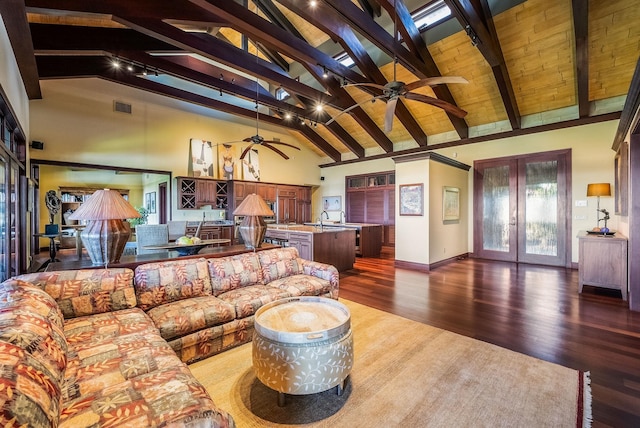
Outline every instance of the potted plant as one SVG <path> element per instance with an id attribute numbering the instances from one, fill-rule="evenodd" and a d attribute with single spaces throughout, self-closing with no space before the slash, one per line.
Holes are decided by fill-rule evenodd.
<path id="1" fill-rule="evenodd" d="M 137 218 L 128 219 L 127 221 L 130 223 L 132 229 L 135 229 L 136 226 L 142 224 L 147 224 L 148 219 L 148 215 L 149 213 L 147 209 L 143 207 L 136 207 L 136 211 L 137 210 L 141 217 Z"/>

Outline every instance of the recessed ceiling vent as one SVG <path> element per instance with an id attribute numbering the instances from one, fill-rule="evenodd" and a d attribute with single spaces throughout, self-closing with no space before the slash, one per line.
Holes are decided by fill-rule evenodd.
<path id="1" fill-rule="evenodd" d="M 129 114 L 133 113 L 132 112 L 132 106 L 133 105 L 118 101 L 114 101 L 114 111 Z"/>

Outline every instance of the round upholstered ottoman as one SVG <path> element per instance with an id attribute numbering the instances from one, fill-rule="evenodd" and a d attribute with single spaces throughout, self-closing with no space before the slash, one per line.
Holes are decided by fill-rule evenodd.
<path id="1" fill-rule="evenodd" d="M 300 395 L 322 392 L 337 386 L 337 391 L 340 396 L 353 365 L 353 339 L 350 327 L 350 314 L 348 308 L 336 300 L 322 297 L 293 297 L 276 301 L 262 307 L 255 313 L 255 331 L 252 348 L 253 367 L 257 377 L 263 384 L 278 392 L 278 404 L 284 405 L 285 394 Z"/>

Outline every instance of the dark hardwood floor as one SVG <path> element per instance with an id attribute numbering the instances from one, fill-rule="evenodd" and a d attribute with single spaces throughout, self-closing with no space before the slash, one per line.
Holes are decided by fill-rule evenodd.
<path id="1" fill-rule="evenodd" d="M 578 294 L 578 270 L 472 259 L 459 260 L 436 269 L 428 274 L 394 267 L 393 248 L 385 248 L 381 258 L 357 258 L 354 269 L 340 274 L 340 297 L 408 318 L 568 367 L 591 372 L 594 427 L 640 427 L 640 313 L 629 311 L 619 292 L 585 286 L 582 296 Z"/>
<path id="2" fill-rule="evenodd" d="M 354 269 L 340 274 L 340 297 L 545 360 L 591 373 L 592 382 L 594 427 L 640 427 L 640 313 L 629 311 L 619 292 L 585 286 L 582 296 L 578 294 L 578 270 L 472 259 L 459 260 L 436 269 L 428 274 L 394 267 L 394 248 L 385 247 L 380 258 L 357 258 Z M 57 255 L 62 259 L 75 257 L 75 250 L 63 250 Z M 46 260 L 49 252 L 42 252 L 37 259 Z"/>

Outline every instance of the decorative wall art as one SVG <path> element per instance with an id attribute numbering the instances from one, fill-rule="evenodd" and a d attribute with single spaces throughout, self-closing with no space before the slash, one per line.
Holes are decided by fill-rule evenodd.
<path id="1" fill-rule="evenodd" d="M 218 178 L 224 180 L 241 179 L 242 169 L 239 157 L 241 153 L 239 145 L 233 144 L 217 144 L 218 152 Z"/>
<path id="2" fill-rule="evenodd" d="M 156 192 L 147 192 L 149 193 L 145 193 L 145 208 L 147 209 L 148 213 L 152 214 L 156 213 Z"/>
<path id="3" fill-rule="evenodd" d="M 322 198 L 322 202 L 323 210 L 326 211 L 342 211 L 341 196 L 327 196 L 329 197 L 324 197 Z"/>
<path id="4" fill-rule="evenodd" d="M 195 177 L 214 177 L 214 159 L 213 146 L 211 142 L 197 139 L 190 139 L 189 159 L 188 170 L 188 175 Z"/>
<path id="5" fill-rule="evenodd" d="M 460 189 L 456 187 L 443 186 L 443 221 L 458 221 L 460 217 L 460 202 L 459 197 Z"/>
<path id="6" fill-rule="evenodd" d="M 423 194 L 423 184 L 411 184 L 407 185 L 399 185 L 399 215 L 408 216 L 422 216 L 424 203 Z"/>
<path id="7" fill-rule="evenodd" d="M 257 149 L 251 149 L 242 161 L 242 175 L 244 180 L 253 181 L 260 181 L 260 176 L 259 155 Z"/>

